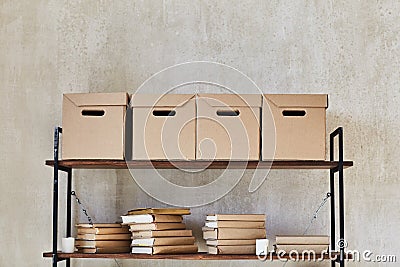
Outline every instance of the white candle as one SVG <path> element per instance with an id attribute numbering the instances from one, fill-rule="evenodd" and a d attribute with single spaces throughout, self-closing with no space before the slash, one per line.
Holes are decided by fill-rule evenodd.
<path id="1" fill-rule="evenodd" d="M 75 239 L 72 237 L 68 237 L 66 238 L 62 238 L 62 252 L 67 253 L 74 253 L 75 249 Z"/>
<path id="2" fill-rule="evenodd" d="M 269 240 L 267 239 L 256 239 L 256 255 L 267 255 L 268 253 L 268 248 Z"/>

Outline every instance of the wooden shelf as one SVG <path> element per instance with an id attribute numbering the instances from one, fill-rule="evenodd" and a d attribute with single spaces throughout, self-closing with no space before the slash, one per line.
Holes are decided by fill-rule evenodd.
<path id="1" fill-rule="evenodd" d="M 272 169 L 333 169 L 338 168 L 339 163 L 336 161 L 323 161 L 301 160 L 275 161 L 196 161 L 145 161 L 137 160 L 133 161 L 117 160 L 59 160 L 59 167 L 63 168 L 84 169 L 125 169 L 129 168 L 140 169 L 175 169 L 179 168 L 186 169 L 201 169 L 205 168 L 210 169 L 225 169 L 229 166 L 230 169 L 254 169 L 258 168 L 265 169 L 271 168 Z M 345 161 L 342 167 L 347 168 L 353 166 L 353 161 Z M 54 166 L 54 160 L 48 160 L 44 163 L 49 166 Z"/>
<path id="2" fill-rule="evenodd" d="M 159 260 L 163 259 L 178 260 L 259 260 L 256 255 L 213 255 L 204 253 L 188 254 L 177 254 L 159 255 L 137 254 L 124 253 L 114 254 L 95 254 L 73 253 L 62 253 L 57 253 L 59 259 L 78 258 L 101 258 L 124 259 L 136 259 Z M 335 252 L 323 256 L 323 260 L 330 260 L 335 259 L 335 257 L 339 258 L 339 252 Z M 273 255 L 272 260 L 290 259 L 288 255 L 281 256 Z M 42 257 L 52 257 L 52 252 L 44 252 Z M 347 254 L 345 256 L 346 259 L 351 259 L 351 255 Z M 316 259 L 321 259 L 321 255 L 316 255 Z M 304 260 L 308 260 L 307 255 Z M 268 256 L 266 260 L 271 260 Z M 301 253 L 299 256 L 301 257 Z"/>

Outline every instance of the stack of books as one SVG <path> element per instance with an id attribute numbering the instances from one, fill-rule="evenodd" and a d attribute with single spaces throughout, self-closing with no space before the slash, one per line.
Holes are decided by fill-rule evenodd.
<path id="1" fill-rule="evenodd" d="M 150 208 L 148 209 L 138 209 L 129 211 L 127 215 L 121 216 L 124 225 L 128 225 L 132 235 L 131 249 L 131 253 L 138 254 L 172 254 L 195 253 L 199 250 L 195 243 L 195 239 L 192 235 L 192 231 L 187 229 L 183 221 L 183 215 L 190 215 L 190 209 L 176 209 L 166 208 L 160 209 Z"/>
<path id="2" fill-rule="evenodd" d="M 276 238 L 275 252 L 284 251 L 285 253 L 289 253 L 294 251 L 300 254 L 306 251 L 311 251 L 317 254 L 322 254 L 322 252 L 327 252 L 329 248 L 329 236 L 323 235 L 301 235 L 303 236 L 295 235 L 277 235 Z"/>
<path id="3" fill-rule="evenodd" d="M 207 216 L 205 226 L 202 228 L 203 232 L 203 237 L 206 241 L 209 254 L 255 254 L 256 250 L 256 239 L 266 239 L 265 220 L 265 214 L 216 214 Z"/>
<path id="4" fill-rule="evenodd" d="M 77 235 L 75 244 L 76 248 L 79 253 L 126 253 L 130 251 L 130 247 L 131 237 L 129 230 L 129 228 L 120 224 L 108 223 L 104 223 L 100 224 L 77 224 Z"/>

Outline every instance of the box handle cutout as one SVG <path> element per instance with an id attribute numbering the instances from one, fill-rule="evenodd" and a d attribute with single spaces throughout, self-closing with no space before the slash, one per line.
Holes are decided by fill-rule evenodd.
<path id="1" fill-rule="evenodd" d="M 83 115 L 81 116 L 86 116 L 99 117 L 104 116 L 105 112 L 104 110 L 82 110 L 81 114 Z"/>
<path id="2" fill-rule="evenodd" d="M 240 112 L 239 110 L 218 110 L 217 113 L 218 116 L 239 116 Z"/>
<path id="3" fill-rule="evenodd" d="M 175 110 L 153 110 L 153 115 L 156 116 L 175 116 L 176 112 Z"/>
<path id="4" fill-rule="evenodd" d="M 304 110 L 283 110 L 282 112 L 283 116 L 292 117 L 302 117 L 306 115 L 306 111 Z"/>

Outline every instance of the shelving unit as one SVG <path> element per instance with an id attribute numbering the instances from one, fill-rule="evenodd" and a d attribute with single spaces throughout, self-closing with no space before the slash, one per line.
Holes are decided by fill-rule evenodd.
<path id="1" fill-rule="evenodd" d="M 217 161 L 213 162 L 207 161 L 137 161 L 111 160 L 59 160 L 59 139 L 62 128 L 56 127 L 54 135 L 54 160 L 46 160 L 45 164 L 53 167 L 54 173 L 53 208 L 53 229 L 52 252 L 43 252 L 43 257 L 52 257 L 52 267 L 57 267 L 58 262 L 66 260 L 66 266 L 69 267 L 71 258 L 108 258 L 131 259 L 147 259 L 152 260 L 163 259 L 186 260 L 258 260 L 258 257 L 254 255 L 211 255 L 203 253 L 175 255 L 154 255 L 132 254 L 127 253 L 121 254 L 94 254 L 72 253 L 62 253 L 57 251 L 58 235 L 58 215 L 59 171 L 67 172 L 66 214 L 66 235 L 71 236 L 72 225 L 71 216 L 72 169 L 125 169 L 129 168 L 146 169 L 152 168 L 163 169 L 176 169 L 177 167 L 187 169 L 200 169 L 204 168 L 213 169 L 221 169 L 228 168 L 245 169 L 265 168 L 278 169 L 324 169 L 330 171 L 331 232 L 331 251 L 336 251 L 336 216 L 335 193 L 335 174 L 338 173 L 338 184 L 339 236 L 340 240 L 344 240 L 344 169 L 353 166 L 353 161 L 343 161 L 343 129 L 340 127 L 330 134 L 330 161 L 303 161 L 299 160 L 293 161 L 251 161 L 247 162 L 237 161 Z M 338 252 L 332 252 L 322 257 L 326 260 L 331 260 L 331 265 L 334 266 L 338 263 L 340 267 L 344 267 L 346 259 L 351 259 L 350 255 L 346 255 L 344 247 L 340 247 Z M 338 137 L 338 160 L 335 160 L 334 147 L 336 137 Z M 279 259 L 278 255 L 272 255 L 272 261 Z M 280 258 L 285 258 L 291 260 L 289 255 Z M 320 259 L 320 254 L 315 257 Z M 269 255 L 266 260 L 271 260 Z"/>

